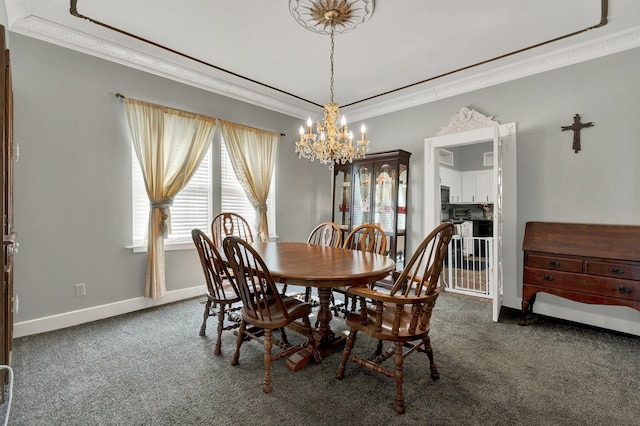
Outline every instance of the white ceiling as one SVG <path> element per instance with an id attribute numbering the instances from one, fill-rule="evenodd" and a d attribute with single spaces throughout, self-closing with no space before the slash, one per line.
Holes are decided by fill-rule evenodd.
<path id="1" fill-rule="evenodd" d="M 607 25 L 532 48 L 527 48 L 598 25 L 601 21 L 603 0 L 376 0 L 372 17 L 353 31 L 335 36 L 335 99 L 351 120 L 367 118 L 623 50 L 640 46 L 640 0 L 608 0 Z M 306 30 L 290 15 L 288 1 L 242 0 L 5 0 L 10 30 L 114 61 L 301 118 L 318 113 L 321 105 L 329 101 L 329 37 Z M 85 18 L 73 16 L 70 12 L 74 7 Z"/>

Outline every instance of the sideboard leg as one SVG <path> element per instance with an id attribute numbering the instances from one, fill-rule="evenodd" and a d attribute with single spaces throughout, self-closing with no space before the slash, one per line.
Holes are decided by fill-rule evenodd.
<path id="1" fill-rule="evenodd" d="M 522 302 L 521 313 L 521 317 L 518 323 L 518 325 L 522 326 L 526 326 L 526 315 L 529 308 L 529 301 L 523 298 Z"/>
<path id="2" fill-rule="evenodd" d="M 522 302 L 521 311 L 521 318 L 518 323 L 521 326 L 526 326 L 526 316 L 527 312 L 533 312 L 533 305 L 535 301 L 535 297 L 536 295 L 535 293 L 528 298 L 523 298 Z"/>

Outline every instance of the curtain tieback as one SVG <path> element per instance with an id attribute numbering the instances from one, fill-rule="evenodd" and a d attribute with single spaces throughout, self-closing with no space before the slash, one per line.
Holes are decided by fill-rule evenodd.
<path id="1" fill-rule="evenodd" d="M 160 209 L 162 216 L 161 226 L 161 230 L 163 238 L 168 238 L 168 230 L 169 226 L 168 225 L 170 216 L 170 212 L 169 208 L 173 205 L 173 197 L 167 197 L 167 198 L 160 200 L 156 202 L 150 202 L 150 206 L 153 210 L 155 208 Z"/>
<path id="2" fill-rule="evenodd" d="M 262 213 L 267 211 L 268 209 L 267 205 L 265 204 L 263 205 L 259 205 L 258 208 L 259 212 Z"/>

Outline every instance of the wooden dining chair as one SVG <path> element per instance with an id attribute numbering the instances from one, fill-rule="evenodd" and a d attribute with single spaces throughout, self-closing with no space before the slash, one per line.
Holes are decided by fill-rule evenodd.
<path id="1" fill-rule="evenodd" d="M 334 247 L 340 247 L 342 239 L 342 231 L 338 225 L 332 222 L 323 222 L 315 227 L 310 234 L 307 240 L 307 243 L 311 244 Z"/>
<path id="2" fill-rule="evenodd" d="M 370 370 L 395 379 L 396 383 L 395 410 L 399 415 L 405 412 L 405 406 L 403 392 L 403 364 L 406 357 L 417 351 L 426 352 L 430 366 L 432 380 L 439 379 L 429 335 L 431 315 L 439 294 L 437 287 L 447 247 L 454 231 L 454 226 L 450 223 L 443 223 L 437 227 L 424 239 L 399 276 L 388 294 L 364 287 L 350 287 L 347 294 L 358 297 L 361 310 L 347 314 L 346 321 L 349 331 L 342 358 L 336 373 L 336 379 L 344 379 L 346 363 L 350 360 Z M 374 360 L 351 353 L 360 330 L 372 338 L 393 343 L 393 347 L 382 354 L 379 346 Z M 389 367 L 381 364 L 393 356 L 393 364 Z"/>
<path id="3" fill-rule="evenodd" d="M 203 322 L 200 331 L 200 336 L 204 336 L 206 332 L 206 322 L 210 316 L 218 316 L 217 337 L 214 351 L 215 355 L 221 355 L 221 337 L 223 331 L 238 328 L 240 324 L 239 318 L 233 318 L 232 313 L 239 310 L 241 299 L 235 285 L 226 268 L 214 243 L 209 239 L 205 233 L 195 228 L 192 232 L 192 238 L 197 250 L 205 277 L 207 290 Z M 224 326 L 225 316 L 232 324 Z M 215 307 L 219 307 L 217 313 Z"/>
<path id="4" fill-rule="evenodd" d="M 265 374 L 263 384 L 263 391 L 268 394 L 272 389 L 270 370 L 272 361 L 291 355 L 304 347 L 310 348 L 316 364 L 320 362 L 320 356 L 317 350 L 318 343 L 315 339 L 309 318 L 312 308 L 311 304 L 289 297 L 281 296 L 267 267 L 261 257 L 251 246 L 248 242 L 238 237 L 232 236 L 226 238 L 223 242 L 224 252 L 227 260 L 234 273 L 242 302 L 241 314 L 242 318 L 237 339 L 236 349 L 231 362 L 232 366 L 238 364 L 241 344 L 248 338 L 254 339 L 264 345 L 265 354 L 264 358 Z M 307 337 L 307 343 L 292 347 L 283 342 L 273 338 L 272 332 L 275 328 L 284 330 L 285 326 Z M 264 339 L 247 327 L 248 325 L 256 327 L 264 332 Z M 272 347 L 274 343 L 284 349 L 276 355 L 272 355 Z"/>
<path id="5" fill-rule="evenodd" d="M 363 224 L 353 229 L 347 236 L 344 241 L 343 248 L 353 250 L 357 250 L 375 253 L 385 255 L 386 251 L 387 240 L 386 235 L 380 227 L 374 224 Z M 340 310 L 344 310 L 345 314 L 349 308 L 349 300 L 352 299 L 351 310 L 355 310 L 355 297 L 349 297 L 347 294 L 347 287 L 337 287 L 332 290 L 344 295 L 344 304 L 339 304 L 334 302 L 333 309 L 335 314 L 338 315 Z"/>
<path id="6" fill-rule="evenodd" d="M 236 236 L 250 242 L 254 242 L 253 234 L 250 226 L 246 220 L 241 215 L 231 212 L 222 212 L 212 219 L 211 230 L 212 239 L 216 247 L 222 247 L 223 239 L 229 236 Z"/>

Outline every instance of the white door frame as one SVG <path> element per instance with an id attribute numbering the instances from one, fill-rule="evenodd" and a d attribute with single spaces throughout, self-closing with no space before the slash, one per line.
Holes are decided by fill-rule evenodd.
<path id="1" fill-rule="evenodd" d="M 493 141 L 494 163 L 494 177 L 493 188 L 495 196 L 494 211 L 494 267 L 491 273 L 493 286 L 493 321 L 497 322 L 502 304 L 505 282 L 516 291 L 517 273 L 516 220 L 516 122 L 434 137 L 425 139 L 424 230 L 434 229 L 440 222 L 440 205 L 439 148 L 461 146 Z"/>

